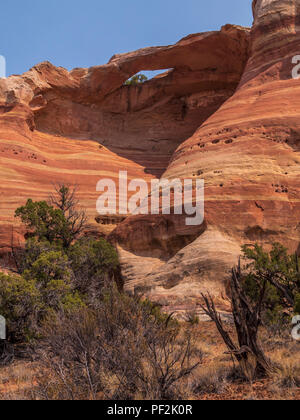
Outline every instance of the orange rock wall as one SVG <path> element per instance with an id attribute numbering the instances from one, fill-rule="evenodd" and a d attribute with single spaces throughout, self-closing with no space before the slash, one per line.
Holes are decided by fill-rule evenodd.
<path id="1" fill-rule="evenodd" d="M 205 221 L 202 226 L 188 227 L 181 216 L 132 216 L 121 222 L 108 237 L 118 246 L 127 290 L 139 288 L 170 311 L 180 312 L 198 307 L 201 292 L 208 290 L 216 297 L 220 308 L 228 309 L 226 282 L 233 264 L 237 262 L 241 244 L 259 242 L 268 245 L 275 241 L 283 242 L 291 251 L 300 250 L 299 166 L 300 162 L 300 81 L 292 78 L 292 57 L 300 54 L 300 0 L 255 0 L 253 4 L 254 22 L 252 30 L 226 24 L 220 31 L 191 35 L 171 46 L 148 48 L 112 57 L 108 64 L 87 69 L 76 69 L 70 72 L 43 62 L 23 75 L 0 80 L 0 246 L 4 255 L 11 240 L 13 225 L 16 240 L 22 240 L 22 233 L 13 217 L 15 208 L 25 202 L 28 197 L 35 199 L 47 198 L 55 181 L 75 183 L 80 187 L 80 200 L 99 233 L 111 231 L 114 227 L 96 223 L 96 182 L 103 177 L 117 179 L 120 170 L 128 170 L 129 179 L 142 178 L 149 181 L 154 177 L 205 179 Z M 124 86 L 124 82 L 139 71 L 159 69 L 166 72 L 140 86 Z"/>
<path id="2" fill-rule="evenodd" d="M 22 231 L 14 217 L 14 211 L 30 197 L 36 200 L 46 199 L 53 188 L 53 183 L 64 182 L 78 185 L 80 202 L 86 207 L 90 220 L 100 232 L 104 228 L 95 223 L 97 194 L 96 185 L 101 178 L 117 179 L 120 170 L 127 170 L 129 178 L 142 178 L 148 180 L 163 173 L 174 150 L 204 121 L 230 97 L 238 84 L 248 56 L 249 31 L 240 27 L 227 26 L 218 32 L 191 35 L 173 46 L 149 48 L 113 57 L 107 65 L 94 67 L 90 69 L 76 69 L 70 72 L 62 68 L 57 68 L 47 62 L 40 64 L 21 76 L 14 76 L 0 80 L 0 246 L 4 255 L 11 241 L 13 225 L 17 243 L 22 240 Z M 124 82 L 140 70 L 172 69 L 140 86 L 124 86 Z"/>
<path id="3" fill-rule="evenodd" d="M 292 57 L 300 54 L 300 1 L 257 0 L 253 5 L 254 23 L 251 33 L 251 50 L 248 62 L 236 92 L 196 130 L 194 134 L 177 148 L 164 175 L 169 178 L 182 178 L 199 177 L 205 179 L 205 230 L 198 234 L 192 227 L 186 235 L 196 233 L 198 238 L 179 251 L 175 248 L 172 256 L 159 254 L 159 261 L 151 262 L 151 256 L 148 251 L 149 269 L 142 271 L 139 265 L 139 259 L 144 258 L 149 242 L 141 243 L 136 237 L 142 237 L 146 225 L 137 217 L 129 219 L 114 232 L 124 250 L 124 266 L 130 260 L 130 266 L 127 270 L 128 284 L 133 286 L 144 285 L 149 294 L 171 310 L 182 310 L 187 307 L 197 307 L 200 292 L 208 289 L 220 299 L 219 305 L 226 305 L 223 299 L 226 294 L 226 281 L 229 275 L 231 266 L 237 262 L 241 244 L 257 242 L 268 245 L 276 241 L 283 243 L 292 251 L 300 250 L 300 176 L 300 80 L 292 79 Z M 169 231 L 169 240 L 177 238 L 182 234 L 180 229 Z M 176 226 L 183 224 L 177 216 Z M 135 251 L 135 242 L 139 245 L 139 253 Z"/>

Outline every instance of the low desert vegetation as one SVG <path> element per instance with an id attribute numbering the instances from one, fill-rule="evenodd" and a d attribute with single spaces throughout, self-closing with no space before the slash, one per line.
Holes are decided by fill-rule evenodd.
<path id="1" fill-rule="evenodd" d="M 258 245 L 243 247 L 241 263 L 232 270 L 230 289 L 232 320 L 224 319 L 218 312 L 212 296 L 204 294 L 197 310 L 188 312 L 185 321 L 177 320 L 174 315 L 164 314 L 161 308 L 137 294 L 129 295 L 123 291 L 117 252 L 106 240 L 87 236 L 87 219 L 76 198 L 76 188 L 60 184 L 48 201 L 35 202 L 30 200 L 16 211 L 16 215 L 27 228 L 26 243 L 24 248 L 12 246 L 12 253 L 15 263 L 15 273 L 0 274 L 0 313 L 7 319 L 7 340 L 0 343 L 0 399 L 67 400 L 123 400 L 238 399 L 298 399 L 300 383 L 299 342 L 293 340 L 291 333 L 293 316 L 299 314 L 300 278 L 298 256 L 292 255 L 280 244 L 274 244 L 269 253 Z M 203 321 L 200 308 L 212 321 Z"/>
<path id="2" fill-rule="evenodd" d="M 113 286 L 104 290 L 102 299 L 97 311 L 86 308 L 78 312 L 57 314 L 45 322 L 42 329 L 44 340 L 40 341 L 39 351 L 41 363 L 46 372 L 51 372 L 51 383 L 43 374 L 38 384 L 37 393 L 44 399 L 95 399 L 99 398 L 125 400 L 136 399 L 176 399 L 181 397 L 181 390 L 179 384 L 195 370 L 201 362 L 201 357 L 196 350 L 189 330 L 183 331 L 177 322 L 158 313 L 153 306 L 137 297 L 130 297 L 120 292 Z"/>
<path id="3" fill-rule="evenodd" d="M 244 258 L 247 262 L 243 272 L 240 262 L 237 268 L 233 268 L 230 284 L 231 307 L 237 340 L 233 339 L 226 329 L 221 317 L 217 311 L 213 300 L 210 295 L 202 295 L 205 305 L 201 305 L 202 309 L 215 324 L 228 349 L 228 354 L 235 358 L 238 363 L 243 376 L 251 382 L 257 379 L 266 377 L 280 371 L 280 367 L 268 357 L 264 351 L 259 338 L 260 329 L 263 325 L 272 333 L 284 334 L 291 327 L 293 316 L 299 313 L 300 274 L 298 256 L 288 254 L 287 249 L 276 242 L 270 252 L 266 252 L 257 244 L 252 247 L 246 246 L 242 248 Z"/>
<path id="4" fill-rule="evenodd" d="M 7 341 L 11 344 L 30 343 L 39 337 L 40 333 L 39 329 L 44 319 L 60 311 L 73 312 L 89 306 L 96 306 L 105 282 L 109 280 L 117 281 L 119 274 L 119 267 L 118 256 L 114 248 L 103 239 L 98 239 L 82 236 L 87 226 L 85 213 L 77 208 L 78 204 L 75 198 L 75 190 L 70 187 L 62 185 L 56 188 L 56 194 L 50 198 L 50 203 L 44 202 L 34 202 L 29 199 L 26 205 L 16 210 L 16 217 L 20 218 L 28 230 L 27 239 L 24 249 L 12 247 L 12 253 L 14 258 L 17 274 L 0 274 L 0 312 L 7 320 Z"/>
<path id="5" fill-rule="evenodd" d="M 269 326 L 280 329 L 281 326 L 285 327 L 290 321 L 290 314 L 300 314 L 300 261 L 297 254 L 289 255 L 287 249 L 279 243 L 275 243 L 270 252 L 266 252 L 263 248 L 256 244 L 252 247 L 247 246 L 243 247 L 244 258 L 249 261 L 245 268 L 246 272 L 243 281 L 243 287 L 247 295 L 253 303 L 257 303 L 259 299 L 259 291 L 265 285 L 266 289 L 263 296 L 262 307 L 262 315 L 264 323 Z"/>
<path id="6" fill-rule="evenodd" d="M 137 74 L 125 82 L 125 85 L 128 86 L 137 86 L 142 84 L 148 81 L 148 77 L 146 75 L 142 74 Z"/>

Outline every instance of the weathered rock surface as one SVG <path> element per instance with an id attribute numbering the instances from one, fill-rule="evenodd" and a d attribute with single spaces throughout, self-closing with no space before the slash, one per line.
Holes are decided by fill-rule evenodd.
<path id="1" fill-rule="evenodd" d="M 233 94 L 239 82 L 248 57 L 249 41 L 249 30 L 227 24 L 221 31 L 192 35 L 171 46 L 144 49 L 131 53 L 114 56 L 107 65 L 84 69 L 76 69 L 70 72 L 62 68 L 57 68 L 47 62 L 40 64 L 21 76 L 13 76 L 0 80 L 0 247 L 4 255 L 11 241 L 13 224 L 16 243 L 22 240 L 22 232 L 14 219 L 14 210 L 30 197 L 34 199 L 46 199 L 53 188 L 53 183 L 65 182 L 78 184 L 81 203 L 87 208 L 90 220 L 95 222 L 97 193 L 96 184 L 102 178 L 118 178 L 119 170 L 128 170 L 128 178 L 142 178 L 148 180 L 163 173 L 174 150 L 188 137 Z M 168 69 L 168 71 L 140 86 L 124 86 L 124 82 L 140 70 Z M 107 220 L 97 226 L 98 230 L 106 233 L 113 229 L 114 217 L 111 223 Z"/>
<path id="2" fill-rule="evenodd" d="M 179 251 L 175 247 L 173 255 L 160 253 L 155 262 L 147 248 L 150 242 L 148 235 L 144 235 L 145 243 L 135 240 L 136 232 L 142 232 L 144 228 L 143 220 L 138 217 L 129 219 L 114 232 L 125 251 L 123 258 L 129 286 L 144 285 L 150 295 L 172 310 L 196 306 L 200 292 L 208 289 L 220 298 L 220 306 L 226 291 L 226 278 L 232 265 L 237 262 L 241 244 L 257 242 L 268 244 L 278 241 L 288 246 L 291 251 L 299 250 L 300 232 L 300 168 L 300 80 L 292 79 L 292 57 L 300 54 L 300 1 L 256 0 L 253 5 L 255 21 L 251 33 L 251 54 L 236 92 L 210 117 L 200 127 L 190 138 L 178 147 L 172 158 L 164 177 L 173 178 L 199 177 L 205 179 L 205 217 L 206 227 L 197 239 Z M 171 228 L 169 237 L 164 236 L 165 241 L 171 237 L 174 243 L 181 233 L 176 236 Z M 139 252 L 134 251 L 136 242 L 139 246 Z M 139 264 L 139 260 L 143 260 L 143 270 Z M 181 225 L 178 219 L 175 225 Z"/>
<path id="3" fill-rule="evenodd" d="M 96 216 L 96 183 L 101 177 L 117 179 L 119 170 L 127 170 L 129 178 L 143 178 L 149 181 L 154 177 L 205 179 L 205 223 L 197 227 L 186 226 L 184 218 L 179 216 L 132 216 L 123 221 L 115 217 L 98 220 L 97 230 L 108 233 L 119 223 L 109 237 L 118 245 L 126 288 L 143 290 L 170 311 L 183 311 L 197 308 L 201 292 L 208 290 L 217 298 L 219 306 L 225 310 L 228 306 L 226 286 L 230 268 L 237 262 L 241 245 L 258 241 L 268 245 L 277 240 L 288 246 L 291 251 L 299 250 L 300 236 L 299 164 L 300 160 L 300 80 L 292 79 L 292 57 L 300 54 L 300 0 L 257 0 L 253 2 L 254 22 L 252 30 L 229 25 L 216 32 L 192 35 L 171 46 L 151 48 L 114 56 L 107 65 L 68 71 L 44 62 L 21 76 L 13 76 L 0 82 L 0 191 L 1 197 L 0 243 L 3 253 L 11 240 L 14 209 L 29 197 L 36 199 L 46 198 L 56 181 L 76 183 L 80 186 L 80 198 L 92 221 Z M 140 86 L 124 86 L 124 82 L 140 70 L 166 70 L 163 74 Z M 23 232 L 16 227 L 14 240 L 21 240 Z"/>

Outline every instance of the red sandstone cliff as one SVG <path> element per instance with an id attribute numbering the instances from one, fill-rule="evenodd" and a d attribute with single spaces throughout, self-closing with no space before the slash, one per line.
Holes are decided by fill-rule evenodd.
<path id="1" fill-rule="evenodd" d="M 11 226 L 16 224 L 13 211 L 29 197 L 36 199 L 46 198 L 53 187 L 53 183 L 60 181 L 79 184 L 80 190 L 80 200 L 87 209 L 91 222 L 96 218 L 96 183 L 103 177 L 117 178 L 120 170 L 127 170 L 130 178 L 150 179 L 163 173 L 174 150 L 231 96 L 239 82 L 248 57 L 249 31 L 240 27 L 226 26 L 221 31 L 192 35 L 171 46 L 144 49 L 131 53 L 114 56 L 107 65 L 84 69 L 76 69 L 70 72 L 47 63 L 40 64 L 21 76 L 14 76 L 0 80 L 0 212 L 0 245 L 4 254 L 11 239 Z M 139 70 L 169 69 L 165 73 L 140 86 L 124 86 L 124 82 Z"/>
<path id="2" fill-rule="evenodd" d="M 299 171 L 300 155 L 300 80 L 292 79 L 292 57 L 300 53 L 300 1 L 257 0 L 253 5 L 255 21 L 251 33 L 251 50 L 248 62 L 236 92 L 213 115 L 209 117 L 191 137 L 177 148 L 164 176 L 170 178 L 199 176 L 205 179 L 205 227 L 190 244 L 178 251 L 174 246 L 173 256 L 161 251 L 155 261 L 148 249 L 150 229 L 141 218 L 132 218 L 120 225 L 114 234 L 126 250 L 122 253 L 129 285 L 143 284 L 149 288 L 151 296 L 172 309 L 183 308 L 197 303 L 200 291 L 208 289 L 221 298 L 225 295 L 226 273 L 237 260 L 241 244 L 257 241 L 266 244 L 279 240 L 293 251 L 298 250 L 300 237 L 300 205 L 299 200 L 300 184 Z M 177 216 L 173 231 L 164 232 L 164 242 L 177 243 L 183 232 L 181 228 L 184 222 Z M 184 232 L 186 238 L 196 232 L 193 228 Z M 148 259 L 151 270 L 142 270 Z M 139 246 L 139 253 L 134 249 L 137 242 Z M 140 238 L 145 238 L 145 243 L 141 242 Z"/>

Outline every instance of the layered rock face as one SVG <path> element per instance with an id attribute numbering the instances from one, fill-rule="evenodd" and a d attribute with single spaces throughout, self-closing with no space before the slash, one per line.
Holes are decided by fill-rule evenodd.
<path id="1" fill-rule="evenodd" d="M 268 245 L 276 241 L 283 243 L 292 251 L 299 250 L 300 232 L 300 169 L 300 80 L 292 79 L 292 58 L 300 53 L 300 1 L 257 0 L 253 2 L 254 23 L 251 33 L 251 54 L 236 92 L 213 115 L 209 117 L 191 137 L 177 148 L 164 175 L 169 179 L 199 177 L 205 179 L 205 222 L 202 232 L 197 232 L 193 227 L 184 231 L 185 238 L 190 235 L 191 243 L 179 250 L 175 247 L 167 253 L 160 253 L 154 261 L 149 249 L 149 228 L 145 234 L 145 226 L 142 217 L 131 218 L 119 226 L 114 235 L 118 236 L 121 246 L 127 250 L 122 252 L 129 287 L 143 285 L 150 295 L 167 307 L 170 311 L 196 307 L 201 291 L 210 290 L 219 300 L 219 305 L 226 307 L 226 281 L 230 268 L 237 262 L 241 245 L 257 242 Z M 172 229 L 163 232 L 164 242 L 178 239 L 182 234 L 182 230 L 175 227 L 185 223 L 178 215 Z M 146 238 L 144 244 L 136 235 Z M 197 234 L 197 239 L 193 241 L 193 233 Z M 139 249 L 135 249 L 136 242 Z"/>
<path id="2" fill-rule="evenodd" d="M 46 198 L 55 182 L 67 182 L 80 185 L 79 199 L 87 209 L 91 222 L 96 216 L 96 182 L 102 178 L 117 179 L 120 170 L 127 170 L 129 179 L 140 178 L 149 181 L 155 177 L 205 179 L 205 222 L 200 226 L 187 226 L 185 216 L 165 215 L 96 218 L 100 224 L 94 226 L 99 232 L 110 233 L 109 237 L 118 247 L 123 268 L 125 287 L 129 290 L 139 289 L 170 311 L 197 310 L 201 292 L 209 290 L 216 298 L 220 308 L 228 309 L 226 284 L 231 267 L 237 262 L 242 244 L 258 242 L 268 245 L 276 241 L 284 243 L 292 251 L 299 250 L 300 234 L 299 174 L 300 152 L 300 79 L 292 79 L 293 57 L 300 54 L 300 0 L 255 0 L 253 4 L 254 22 L 252 30 L 228 25 L 219 31 L 192 35 L 172 46 L 148 48 L 131 53 L 114 56 L 107 65 L 68 72 L 44 62 L 23 75 L 0 80 L 0 187 L 1 199 L 0 244 L 4 252 L 11 241 L 14 209 L 29 197 L 36 199 Z M 140 86 L 124 86 L 125 81 L 141 70 L 167 70 L 159 76 Z M 15 228 L 16 241 L 22 238 L 22 232 Z"/>
<path id="3" fill-rule="evenodd" d="M 107 233 L 112 230 L 118 218 L 113 217 L 109 220 L 95 222 L 97 197 L 96 184 L 102 178 L 118 179 L 120 169 L 128 171 L 128 179 L 139 178 L 149 180 L 164 173 L 173 152 L 189 136 L 233 94 L 239 82 L 248 57 L 249 33 L 248 29 L 227 25 L 221 31 L 191 35 L 172 46 L 143 49 L 132 53 L 114 56 L 107 65 L 84 69 L 76 69 L 70 72 L 47 63 L 40 64 L 21 76 L 12 76 L 7 79 L 0 79 L 0 241 L 1 253 L 5 255 L 14 236 L 15 245 L 22 241 L 23 233 L 14 217 L 14 212 L 17 207 L 24 204 L 29 197 L 35 200 L 46 199 L 53 188 L 53 183 L 62 182 L 79 185 L 79 197 L 97 231 Z M 124 86 L 125 82 L 140 70 L 160 70 L 165 71 L 159 76 L 140 86 Z"/>

